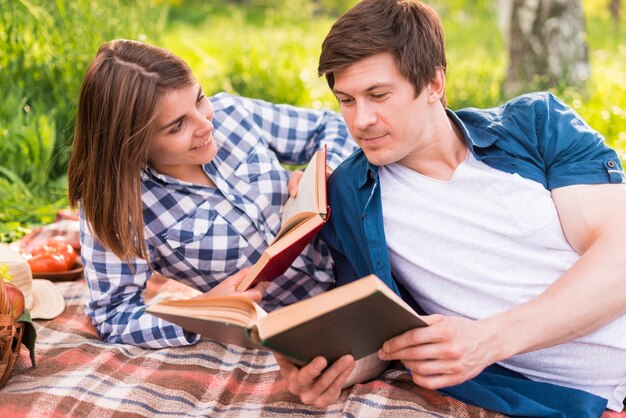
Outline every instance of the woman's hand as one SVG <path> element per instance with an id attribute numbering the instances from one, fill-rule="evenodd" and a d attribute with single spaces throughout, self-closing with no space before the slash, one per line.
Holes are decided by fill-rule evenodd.
<path id="1" fill-rule="evenodd" d="M 301 170 L 296 170 L 291 173 L 288 183 L 288 190 L 291 198 L 296 198 L 298 190 L 298 185 L 302 177 L 304 172 Z M 328 180 L 333 171 L 330 167 L 326 166 L 326 179 Z"/>
<path id="2" fill-rule="evenodd" d="M 303 171 L 301 170 L 296 170 L 291 173 L 288 183 L 288 189 L 290 196 L 290 197 L 295 198 L 297 195 L 299 182 L 303 175 Z"/>
<path id="3" fill-rule="evenodd" d="M 240 295 L 245 296 L 256 302 L 260 301 L 265 291 L 269 285 L 269 282 L 260 282 L 253 287 L 243 292 L 237 292 L 236 288 L 239 284 L 246 276 L 251 268 L 247 267 L 230 276 L 209 291 L 201 295 L 196 297 L 197 298 L 211 297 L 227 295 Z"/>

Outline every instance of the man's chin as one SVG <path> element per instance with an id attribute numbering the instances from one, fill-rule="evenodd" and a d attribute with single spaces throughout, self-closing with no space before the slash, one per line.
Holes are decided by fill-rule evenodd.
<path id="1" fill-rule="evenodd" d="M 373 165 L 377 166 L 381 166 L 389 164 L 395 162 L 390 156 L 384 155 L 380 152 L 368 151 L 364 149 L 364 153 L 368 161 Z"/>

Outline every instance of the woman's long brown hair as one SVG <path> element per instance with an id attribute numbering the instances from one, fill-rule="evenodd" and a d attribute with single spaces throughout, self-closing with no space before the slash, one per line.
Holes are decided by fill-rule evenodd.
<path id="1" fill-rule="evenodd" d="M 76 208 L 79 204 L 93 233 L 100 243 L 124 260 L 129 261 L 131 256 L 138 256 L 149 261 L 143 232 L 144 226 L 141 192 L 141 172 L 148 164 L 148 147 L 155 132 L 157 109 L 167 91 L 188 86 L 194 82 L 191 70 L 183 60 L 166 50 L 144 43 L 126 40 L 115 40 L 102 45 L 86 72 L 81 89 L 71 156 L 68 168 L 68 188 L 70 206 Z"/>

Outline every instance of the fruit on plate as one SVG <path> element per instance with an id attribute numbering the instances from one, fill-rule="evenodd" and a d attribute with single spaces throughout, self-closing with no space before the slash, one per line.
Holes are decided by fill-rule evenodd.
<path id="1" fill-rule="evenodd" d="M 27 255 L 27 259 L 33 273 L 60 272 L 70 270 L 76 264 L 77 256 L 75 249 L 64 236 L 55 236 L 45 240 L 42 244 L 38 246 Z"/>
<path id="2" fill-rule="evenodd" d="M 6 292 L 11 308 L 11 312 L 13 319 L 17 320 L 23 313 L 25 308 L 25 299 L 23 294 L 20 289 L 13 285 L 8 283 L 4 284 Z"/>
<path id="3" fill-rule="evenodd" d="M 62 255 L 55 253 L 40 253 L 29 258 L 28 257 L 28 262 L 33 273 L 63 272 L 68 270 L 67 264 L 65 259 Z"/>

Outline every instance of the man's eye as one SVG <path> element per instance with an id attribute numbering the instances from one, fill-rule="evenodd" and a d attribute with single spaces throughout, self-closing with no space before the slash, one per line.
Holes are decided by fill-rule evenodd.
<path id="1" fill-rule="evenodd" d="M 349 98 L 338 98 L 339 103 L 342 104 L 347 104 L 352 103 L 353 99 Z"/>
<path id="2" fill-rule="evenodd" d="M 372 94 L 372 98 L 374 98 L 376 100 L 380 100 L 385 98 L 386 96 L 387 98 L 387 93 L 379 93 L 375 94 Z"/>

